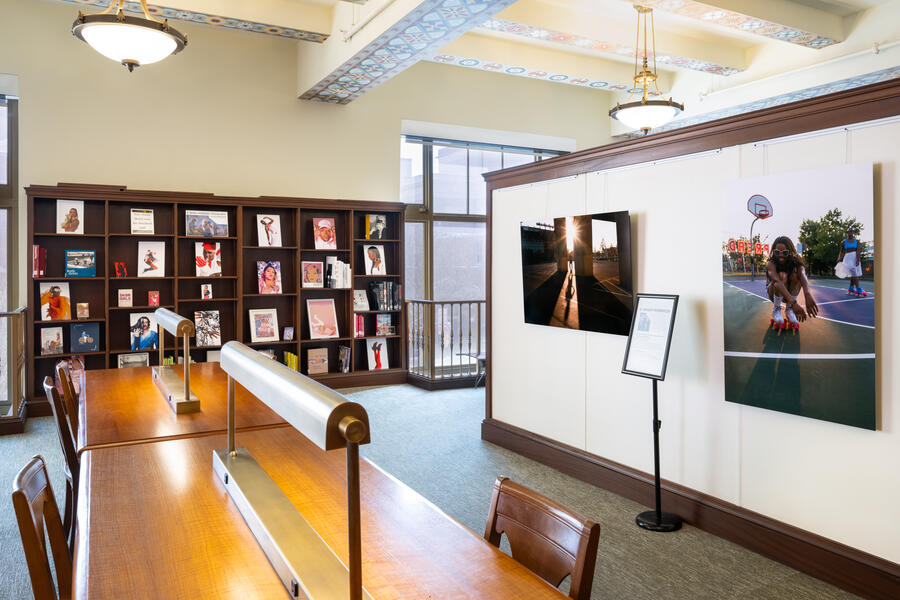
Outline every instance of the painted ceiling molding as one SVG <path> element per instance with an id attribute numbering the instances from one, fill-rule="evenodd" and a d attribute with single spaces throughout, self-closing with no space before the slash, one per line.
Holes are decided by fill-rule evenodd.
<path id="1" fill-rule="evenodd" d="M 519 65 L 511 65 L 468 57 L 461 57 L 445 53 L 434 53 L 426 56 L 424 60 L 444 64 L 449 64 L 468 68 L 529 78 L 573 85 L 606 91 L 623 92 L 633 92 L 633 82 L 612 82 L 529 68 Z"/>
<path id="2" fill-rule="evenodd" d="M 287 27 L 241 20 L 223 16 L 212 15 L 157 5 L 148 5 L 149 12 L 156 17 L 198 23 L 229 29 L 240 30 L 305 41 L 321 43 L 328 39 L 329 34 L 306 31 Z M 109 5 L 109 0 L 59 0 L 68 3 L 104 9 Z M 129 12 L 143 15 L 139 2 L 129 1 L 124 3 L 124 9 Z"/>
<path id="3" fill-rule="evenodd" d="M 777 106 L 861 87 L 867 85 L 900 78 L 900 66 L 895 66 L 866 74 L 779 95 L 678 120 L 673 121 L 666 125 L 652 130 L 651 134 L 677 129 L 715 120 L 739 115 Z M 614 139 L 627 139 L 643 137 L 643 133 L 629 132 L 613 136 Z"/>
<path id="4" fill-rule="evenodd" d="M 641 0 L 641 5 L 658 10 L 663 11 L 733 29 L 814 49 L 820 49 L 840 42 L 837 40 L 791 27 L 702 3 L 694 0 Z"/>
<path id="5" fill-rule="evenodd" d="M 316 100 L 334 103 L 346 104 L 394 76 L 456 38 L 483 23 L 486 18 L 513 4 L 516 0 L 425 0 L 408 14 L 363 48 L 323 80 L 301 95 L 301 99 Z"/>
<path id="6" fill-rule="evenodd" d="M 533 26 L 505 20 L 492 18 L 481 24 L 482 28 L 498 32 L 570 46 L 613 54 L 620 56 L 633 56 L 634 48 L 631 46 L 597 40 L 577 35 Z M 661 54 L 656 57 L 656 63 L 679 68 L 688 69 L 725 76 L 740 73 L 742 69 L 726 66 L 686 57 Z"/>

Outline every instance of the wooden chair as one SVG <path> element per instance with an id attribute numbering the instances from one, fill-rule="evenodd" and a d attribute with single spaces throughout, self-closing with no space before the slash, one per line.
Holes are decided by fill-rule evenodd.
<path id="1" fill-rule="evenodd" d="M 57 369 L 59 379 L 61 384 L 66 411 L 72 432 L 73 439 L 77 440 L 79 426 L 78 399 L 75 390 L 68 368 L 61 364 L 58 364 Z"/>
<path id="2" fill-rule="evenodd" d="M 64 527 L 66 532 L 67 544 L 70 554 L 74 551 L 75 531 L 75 516 L 79 480 L 80 462 L 75 450 L 75 441 L 66 415 L 64 406 L 52 379 L 48 375 L 43 382 L 44 390 L 50 404 L 57 427 L 57 431 L 66 465 L 66 474 L 67 485 L 66 489 Z"/>
<path id="3" fill-rule="evenodd" d="M 72 590 L 72 564 L 55 498 L 49 481 L 44 460 L 41 456 L 34 456 L 17 475 L 13 483 L 12 500 L 25 554 L 35 600 L 69 600 Z M 45 529 L 48 537 L 56 573 L 56 587 L 53 581 L 45 541 Z"/>
<path id="4" fill-rule="evenodd" d="M 553 586 L 558 587 L 567 575 L 571 575 L 569 598 L 580 600 L 588 600 L 590 596 L 598 546 L 600 526 L 550 499 L 505 477 L 501 477 L 496 480 L 484 538 L 493 545 L 499 547 L 502 534 L 506 534 L 514 558 Z"/>

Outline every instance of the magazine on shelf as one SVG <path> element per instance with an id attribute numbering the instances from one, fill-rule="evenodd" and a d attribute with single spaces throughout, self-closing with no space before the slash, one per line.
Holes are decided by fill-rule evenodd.
<path id="1" fill-rule="evenodd" d="M 258 246 L 277 247 L 282 246 L 280 215 L 257 214 L 256 218 L 258 237 Z"/>
<path id="2" fill-rule="evenodd" d="M 71 311 L 71 304 L 69 286 L 68 282 L 50 283 L 42 283 L 39 284 L 41 320 L 45 321 L 54 320 L 69 320 L 72 318 Z"/>
<path id="3" fill-rule="evenodd" d="M 228 213 L 224 211 L 207 211 L 185 210 L 185 235 L 192 237 L 226 237 L 229 235 L 228 218 Z"/>
<path id="4" fill-rule="evenodd" d="M 376 319 L 376 329 L 375 334 L 381 336 L 394 335 L 395 332 L 392 323 L 392 317 L 390 313 L 381 313 L 375 315 Z"/>
<path id="5" fill-rule="evenodd" d="M 310 375 L 328 373 L 328 352 L 327 348 L 312 348 L 308 350 L 307 357 L 307 374 Z"/>
<path id="6" fill-rule="evenodd" d="M 56 209 L 56 233 L 63 234 L 84 234 L 84 201 L 72 200 L 64 200 L 58 199 Z"/>
<path id="7" fill-rule="evenodd" d="M 138 264 L 137 273 L 138 277 L 146 278 L 161 277 L 165 277 L 165 252 L 166 254 L 165 242 L 156 242 L 142 241 L 138 243 Z"/>
<path id="8" fill-rule="evenodd" d="M 155 318 L 155 313 L 151 312 L 129 313 L 129 326 L 130 350 L 151 350 L 158 348 L 158 330 Z"/>
<path id="9" fill-rule="evenodd" d="M 206 311 L 195 311 L 194 315 L 196 344 L 198 347 L 217 346 L 221 346 L 221 338 L 220 315 L 219 310 L 210 310 Z"/>
<path id="10" fill-rule="evenodd" d="M 62 327 L 45 327 L 40 330 L 41 343 L 40 350 L 41 355 L 46 355 L 59 354 L 63 353 L 63 346 Z"/>
<path id="11" fill-rule="evenodd" d="M 94 322 L 90 323 L 74 323 L 70 325 L 70 348 L 72 353 L 98 352 L 100 349 L 100 323 Z"/>
<path id="12" fill-rule="evenodd" d="M 96 251 L 90 250 L 65 250 L 65 277 L 96 277 Z"/>
<path id="13" fill-rule="evenodd" d="M 142 209 L 132 208 L 130 211 L 130 229 L 132 235 L 152 235 L 155 233 L 154 224 L 154 211 L 151 209 Z"/>
<path id="14" fill-rule="evenodd" d="M 258 294 L 282 294 L 281 266 L 280 261 L 257 261 L 257 272 Z"/>
<path id="15" fill-rule="evenodd" d="M 386 216 L 382 214 L 365 214 L 365 239 L 387 239 L 388 235 L 386 219 Z"/>
<path id="16" fill-rule="evenodd" d="M 337 249 L 336 237 L 335 222 L 334 218 L 313 218 L 314 249 Z"/>
<path id="17" fill-rule="evenodd" d="M 353 292 L 353 307 L 354 311 L 369 311 L 370 307 L 366 291 L 365 290 L 355 289 Z"/>
<path id="18" fill-rule="evenodd" d="M 323 268 L 323 263 L 320 261 L 301 261 L 301 283 L 303 288 L 321 288 L 325 286 L 322 278 Z"/>
<path id="19" fill-rule="evenodd" d="M 366 343 L 369 370 L 382 370 L 389 369 L 388 353 L 386 339 L 382 337 L 377 337 L 373 338 L 366 338 L 365 345 Z"/>
<path id="20" fill-rule="evenodd" d="M 364 255 L 365 275 L 387 275 L 385 264 L 385 255 L 384 246 L 380 245 L 365 245 L 363 255 Z"/>
<path id="21" fill-rule="evenodd" d="M 218 277 L 222 275 L 222 261 L 221 244 L 218 242 L 195 242 L 195 257 L 196 275 L 199 277 Z"/>

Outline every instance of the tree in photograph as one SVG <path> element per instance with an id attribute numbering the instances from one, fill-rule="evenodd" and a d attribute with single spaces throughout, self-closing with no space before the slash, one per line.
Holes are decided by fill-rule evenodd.
<path id="1" fill-rule="evenodd" d="M 806 219 L 801 223 L 799 241 L 803 246 L 803 254 L 809 274 L 832 275 L 841 245 L 849 227 L 853 227 L 861 240 L 863 226 L 853 217 L 843 218 L 840 210 L 836 208 L 830 210 L 818 220 Z"/>

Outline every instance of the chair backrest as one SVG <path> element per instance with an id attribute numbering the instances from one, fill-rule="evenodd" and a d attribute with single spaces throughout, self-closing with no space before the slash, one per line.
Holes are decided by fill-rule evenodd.
<path id="1" fill-rule="evenodd" d="M 35 455 L 14 479 L 12 499 L 28 567 L 35 600 L 69 599 L 71 595 L 72 579 L 72 563 L 69 555 L 62 523 L 54 495 L 48 479 L 44 458 Z M 45 530 L 49 539 L 57 580 L 54 587 L 45 541 Z"/>
<path id="2" fill-rule="evenodd" d="M 502 476 L 496 480 L 484 538 L 490 543 L 499 547 L 502 534 L 506 534 L 514 558 L 553 586 L 558 587 L 567 575 L 571 575 L 569 597 L 578 600 L 587 600 L 590 596 L 599 539 L 600 526 L 570 510 L 547 497 Z"/>
<path id="3" fill-rule="evenodd" d="M 79 424 L 78 405 L 77 395 L 68 368 L 62 364 L 58 364 L 57 369 L 59 380 L 61 384 L 66 413 L 72 430 L 73 439 L 77 440 Z"/>
<path id="4" fill-rule="evenodd" d="M 64 458 L 71 474 L 73 487 L 77 492 L 80 461 L 75 451 L 75 439 L 61 399 L 52 379 L 48 376 L 44 381 L 43 385 L 55 419 Z"/>

